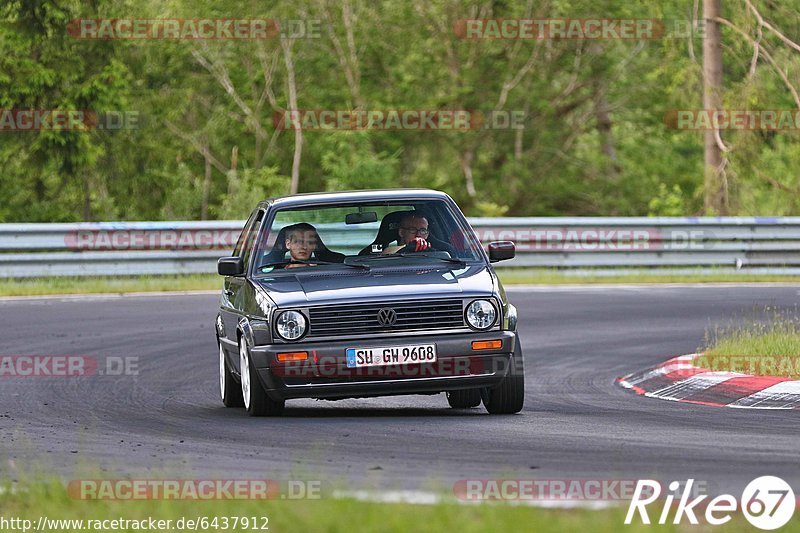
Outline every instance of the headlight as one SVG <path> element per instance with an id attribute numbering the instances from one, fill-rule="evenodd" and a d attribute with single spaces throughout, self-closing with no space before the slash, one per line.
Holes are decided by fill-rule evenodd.
<path id="1" fill-rule="evenodd" d="M 307 322 L 304 315 L 297 311 L 284 311 L 278 317 L 276 323 L 276 330 L 279 336 L 286 340 L 292 341 L 300 338 L 305 334 L 307 327 Z"/>
<path id="2" fill-rule="evenodd" d="M 488 300 L 475 300 L 469 304 L 466 310 L 466 319 L 469 326 L 475 329 L 484 330 L 489 328 L 495 323 L 497 316 L 497 312 L 494 306 Z"/>

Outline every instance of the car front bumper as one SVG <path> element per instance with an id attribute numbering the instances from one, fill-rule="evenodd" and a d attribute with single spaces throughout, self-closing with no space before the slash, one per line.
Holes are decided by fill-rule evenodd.
<path id="1" fill-rule="evenodd" d="M 266 345 L 250 348 L 250 355 L 267 394 L 274 399 L 310 398 L 329 399 L 406 394 L 430 394 L 444 391 L 498 385 L 506 374 L 516 342 L 516 333 L 512 331 L 489 331 L 491 332 L 426 335 L 421 334 L 379 339 L 367 339 Z M 432 363 L 398 364 L 352 369 L 347 367 L 345 353 L 347 348 L 367 346 L 377 348 L 412 344 L 432 344 L 436 345 L 437 361 Z M 309 360 L 300 362 L 282 363 L 277 361 L 277 354 L 287 352 L 308 352 Z M 501 340 L 501 347 L 489 350 L 472 350 L 472 341 Z"/>

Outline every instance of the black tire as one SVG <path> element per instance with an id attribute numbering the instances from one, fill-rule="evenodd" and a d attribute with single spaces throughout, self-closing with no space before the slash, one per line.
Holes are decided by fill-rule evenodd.
<path id="1" fill-rule="evenodd" d="M 245 408 L 250 416 L 275 416 L 281 414 L 285 406 L 285 401 L 276 401 L 269 398 L 262 386 L 255 367 L 250 362 L 249 350 L 245 338 L 240 338 L 239 342 L 241 381 Z"/>
<path id="2" fill-rule="evenodd" d="M 446 392 L 447 401 L 451 408 L 461 409 L 478 407 L 481 402 L 481 396 L 480 389 L 469 389 L 465 390 L 459 390 Z"/>
<path id="3" fill-rule="evenodd" d="M 484 406 L 490 414 L 513 414 L 522 410 L 524 402 L 524 363 L 519 338 L 517 338 L 513 355 L 510 361 L 510 366 L 505 377 L 497 387 L 491 388 L 485 388 L 481 390 L 481 395 Z"/>
<path id="4" fill-rule="evenodd" d="M 225 353 L 220 342 L 219 347 L 219 362 L 220 384 L 220 393 L 223 405 L 230 408 L 244 407 L 244 401 L 240 384 L 235 381 L 229 367 Z"/>

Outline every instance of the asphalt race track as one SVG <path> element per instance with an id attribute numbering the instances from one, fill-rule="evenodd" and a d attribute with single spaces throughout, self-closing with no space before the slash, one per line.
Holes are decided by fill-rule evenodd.
<path id="1" fill-rule="evenodd" d="M 15 479 L 31 472 L 56 472 L 68 480 L 94 474 L 109 478 L 306 478 L 323 479 L 352 488 L 393 489 L 426 489 L 472 478 L 615 479 L 704 480 L 712 490 L 740 491 L 749 480 L 762 475 L 779 475 L 795 487 L 800 485 L 800 411 L 739 410 L 678 403 L 640 397 L 614 385 L 614 378 L 699 348 L 706 328 L 769 306 L 794 308 L 800 299 L 800 286 L 785 287 L 651 287 L 510 289 L 509 298 L 518 308 L 527 376 L 526 406 L 519 416 L 489 416 L 482 408 L 462 411 L 448 409 L 444 395 L 325 402 L 309 400 L 289 401 L 285 417 L 253 419 L 241 409 L 225 409 L 218 398 L 217 356 L 213 328 L 217 296 L 204 295 L 18 300 L 0 301 L 1 355 L 61 354 L 138 359 L 138 376 L 0 377 L 1 476 Z"/>

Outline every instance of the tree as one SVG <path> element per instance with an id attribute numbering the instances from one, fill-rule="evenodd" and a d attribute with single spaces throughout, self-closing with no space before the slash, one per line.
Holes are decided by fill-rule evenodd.
<path id="1" fill-rule="evenodd" d="M 721 106 L 722 76 L 722 54 L 721 31 L 718 20 L 721 15 L 720 0 L 703 0 L 703 10 L 706 27 L 706 33 L 703 43 L 703 107 L 707 112 L 720 110 Z M 728 203 L 727 180 L 725 169 L 728 160 L 723 156 L 724 147 L 719 128 L 710 128 L 704 134 L 704 158 L 705 168 L 704 191 L 704 203 L 705 211 L 710 214 L 723 215 L 728 214 Z"/>

